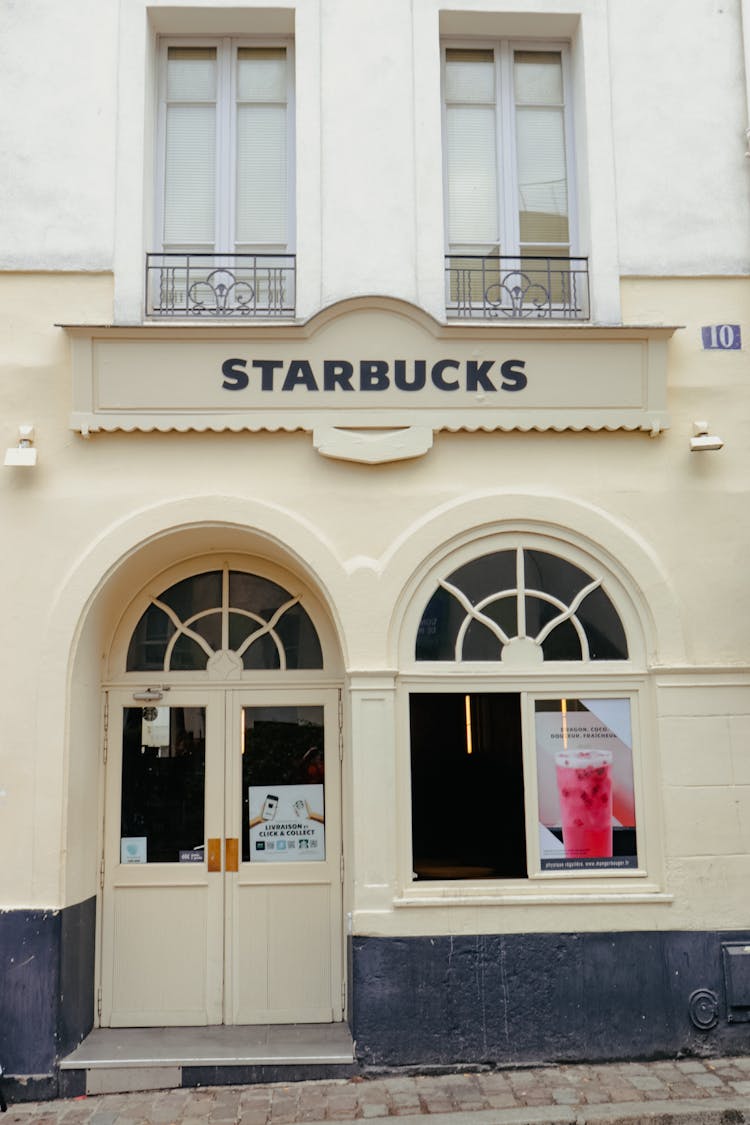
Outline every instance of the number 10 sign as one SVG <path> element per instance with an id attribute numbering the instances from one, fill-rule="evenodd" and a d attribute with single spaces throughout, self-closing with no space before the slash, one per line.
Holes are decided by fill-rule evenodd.
<path id="1" fill-rule="evenodd" d="M 704 326 L 701 330 L 703 350 L 741 350 L 741 335 L 740 326 L 735 324 L 719 324 L 721 325 Z"/>

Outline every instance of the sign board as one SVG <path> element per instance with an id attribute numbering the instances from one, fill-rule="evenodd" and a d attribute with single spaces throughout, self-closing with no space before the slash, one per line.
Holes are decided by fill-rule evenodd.
<path id="1" fill-rule="evenodd" d="M 722 324 L 701 327 L 702 346 L 704 350 L 740 350 L 742 346 L 740 324 Z"/>
<path id="2" fill-rule="evenodd" d="M 280 863 L 287 862 L 311 862 L 325 859 L 324 784 L 301 784 L 303 785 L 249 786 L 249 846 L 250 862 Z"/>
<path id="3" fill-rule="evenodd" d="M 581 699 L 537 700 L 535 707 L 535 720 L 541 871 L 556 871 L 632 869 L 638 867 L 630 710 L 629 699 Z"/>
<path id="4" fill-rule="evenodd" d="M 625 429 L 657 432 L 669 424 L 666 412 L 666 347 L 673 328 L 569 326 L 549 323 L 441 325 L 415 307 L 386 298 L 347 301 L 324 311 L 304 325 L 144 325 L 136 327 L 68 327 L 73 343 L 73 409 L 71 427 L 84 433 L 102 430 L 377 430 L 419 427 L 425 430 Z"/>

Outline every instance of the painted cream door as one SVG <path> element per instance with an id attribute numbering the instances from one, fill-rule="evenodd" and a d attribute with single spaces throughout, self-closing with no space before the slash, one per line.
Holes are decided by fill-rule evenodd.
<path id="1" fill-rule="evenodd" d="M 101 1022 L 103 1026 L 149 1026 L 328 1021 L 341 1019 L 342 967 L 340 784 L 337 693 L 333 691 L 249 691 L 211 689 L 166 692 L 158 702 L 135 701 L 130 692 L 110 692 L 101 960 Z"/>
<path id="2" fill-rule="evenodd" d="M 226 1023 L 325 1022 L 342 1019 L 342 959 L 340 781 L 337 691 L 257 693 L 232 692 L 228 716 L 233 752 L 227 771 L 227 807 L 231 835 L 239 838 L 239 872 L 228 875 Z"/>

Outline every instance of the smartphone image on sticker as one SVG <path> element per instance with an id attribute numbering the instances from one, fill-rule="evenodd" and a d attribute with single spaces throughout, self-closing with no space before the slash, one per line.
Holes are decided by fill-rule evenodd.
<path id="1" fill-rule="evenodd" d="M 278 806 L 278 796 L 269 794 L 265 798 L 261 811 L 261 816 L 263 820 L 268 821 L 272 820 L 276 814 Z"/>

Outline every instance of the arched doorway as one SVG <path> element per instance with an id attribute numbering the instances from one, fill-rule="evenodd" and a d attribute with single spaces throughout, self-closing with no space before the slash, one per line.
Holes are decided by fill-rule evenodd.
<path id="1" fill-rule="evenodd" d="M 320 606 L 292 575 L 259 560 L 201 558 L 164 572 L 134 600 L 115 635 L 105 696 L 106 769 L 103 860 L 100 1019 L 102 1026 L 132 1026 L 324 1022 L 342 1019 L 341 809 L 340 796 L 340 686 L 330 667 L 331 634 Z"/>

